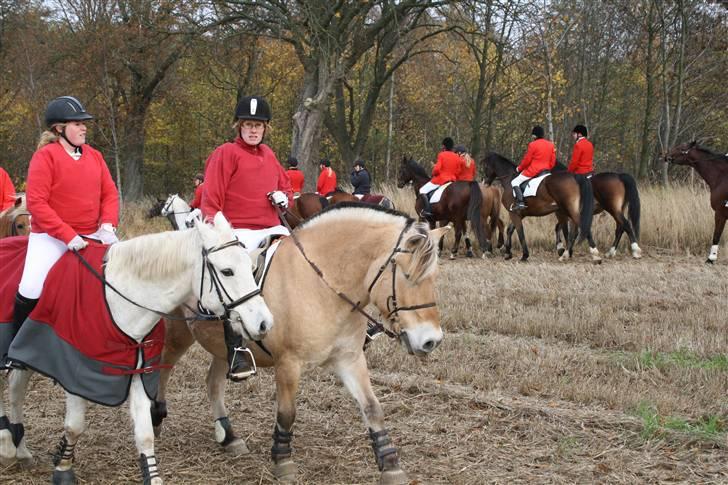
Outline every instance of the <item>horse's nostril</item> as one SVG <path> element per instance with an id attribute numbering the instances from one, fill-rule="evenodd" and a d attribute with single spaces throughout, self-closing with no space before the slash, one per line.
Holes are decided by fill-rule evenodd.
<path id="1" fill-rule="evenodd" d="M 262 334 L 266 333 L 267 331 L 267 325 L 265 321 L 262 321 L 259 326 L 259 333 Z"/>
<path id="2" fill-rule="evenodd" d="M 435 344 L 434 340 L 427 340 L 423 345 L 423 350 L 427 351 L 428 352 L 433 351 L 436 346 L 436 342 Z"/>

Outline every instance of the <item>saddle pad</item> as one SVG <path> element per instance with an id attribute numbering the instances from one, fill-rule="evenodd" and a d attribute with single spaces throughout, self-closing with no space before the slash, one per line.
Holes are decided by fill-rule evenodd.
<path id="1" fill-rule="evenodd" d="M 67 252 L 54 266 L 48 275 L 38 304 L 25 322 L 7 350 L 9 357 L 59 382 L 67 391 L 91 401 L 110 406 L 121 405 L 126 399 L 133 374 L 141 374 L 146 393 L 151 399 L 156 396 L 159 378 L 158 366 L 164 342 L 164 323 L 157 324 L 141 343 L 122 332 L 110 314 L 102 283 L 73 253 Z M 1 322 L 11 322 L 12 306 L 7 304 L 17 291 L 24 261 L 19 255 L 27 250 L 27 237 L 23 248 L 14 243 L 16 255 L 11 257 L 3 239 L 0 243 L 0 255 L 8 260 L 13 278 L 6 278 L 0 288 Z M 103 260 L 108 247 L 91 241 L 81 254 L 99 274 L 103 273 Z M 0 327 L 10 328 L 10 325 L 0 323 Z"/>
<path id="2" fill-rule="evenodd" d="M 279 237 L 269 245 L 269 247 L 262 253 L 258 256 L 258 264 L 254 274 L 254 278 L 257 284 L 258 288 L 262 290 L 268 270 L 274 254 L 283 238 L 284 237 Z"/>
<path id="3" fill-rule="evenodd" d="M 524 197 L 528 197 L 535 196 L 537 192 L 538 188 L 541 183 L 546 177 L 550 175 L 550 173 L 547 173 L 531 179 L 527 183 L 523 192 Z"/>
<path id="4" fill-rule="evenodd" d="M 447 182 L 446 184 L 442 185 L 436 189 L 435 190 L 430 198 L 430 203 L 433 204 L 439 202 L 444 191 L 452 182 Z"/>

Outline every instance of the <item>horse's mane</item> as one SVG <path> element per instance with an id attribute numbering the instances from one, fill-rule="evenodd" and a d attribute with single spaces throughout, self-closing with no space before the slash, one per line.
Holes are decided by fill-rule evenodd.
<path id="1" fill-rule="evenodd" d="M 707 155 L 712 159 L 721 161 L 728 162 L 728 155 L 723 153 L 719 153 L 712 150 L 706 147 L 699 145 L 695 142 L 693 142 L 692 145 L 695 149 Z"/>
<path id="2" fill-rule="evenodd" d="M 358 222 L 378 222 L 395 224 L 399 223 L 412 226 L 401 243 L 404 248 L 409 241 L 418 242 L 422 239 L 423 244 L 416 244 L 409 266 L 405 271 L 412 282 L 417 283 L 422 279 L 430 275 L 437 266 L 437 251 L 435 251 L 436 242 L 429 235 L 429 225 L 422 223 L 414 223 L 414 219 L 402 212 L 359 202 L 342 202 L 328 207 L 301 224 L 297 230 L 315 227 L 336 220 L 350 220 L 354 219 Z"/>
<path id="3" fill-rule="evenodd" d="M 488 152 L 484 158 L 484 160 L 487 164 L 489 162 L 496 165 L 505 166 L 510 169 L 515 170 L 517 165 L 509 159 L 495 152 Z"/>
<path id="4" fill-rule="evenodd" d="M 406 158 L 405 163 L 409 170 L 416 176 L 431 179 L 431 175 L 425 170 L 425 168 L 412 158 Z"/>
<path id="5" fill-rule="evenodd" d="M 167 278 L 179 272 L 181 267 L 189 265 L 192 258 L 197 257 L 201 244 L 201 238 L 197 230 L 192 229 L 183 231 L 170 231 L 140 236 L 126 241 L 119 242 L 111 246 L 107 254 L 106 272 L 116 271 L 121 274 L 131 273 L 141 279 L 147 281 L 153 281 Z"/>

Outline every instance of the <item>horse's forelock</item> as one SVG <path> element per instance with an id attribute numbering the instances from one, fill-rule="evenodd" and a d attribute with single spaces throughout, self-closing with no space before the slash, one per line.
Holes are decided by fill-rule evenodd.
<path id="1" fill-rule="evenodd" d="M 411 281 L 417 284 L 424 278 L 428 276 L 435 270 L 437 261 L 436 242 L 430 237 L 430 233 L 428 225 L 423 223 L 414 224 L 407 237 L 406 243 L 413 251 L 407 272 Z"/>

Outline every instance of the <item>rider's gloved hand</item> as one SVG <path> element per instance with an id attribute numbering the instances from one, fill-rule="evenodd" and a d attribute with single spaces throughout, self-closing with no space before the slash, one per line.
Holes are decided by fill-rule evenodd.
<path id="1" fill-rule="evenodd" d="M 76 235 L 67 245 L 69 249 L 73 251 L 73 250 L 77 251 L 84 248 L 89 244 L 78 235 Z"/>
<path id="2" fill-rule="evenodd" d="M 198 208 L 194 208 L 196 209 L 191 210 L 189 214 L 186 216 L 185 221 L 185 226 L 189 228 L 195 227 L 194 226 L 195 222 L 195 218 L 196 219 L 200 221 L 202 220 L 202 213 L 200 209 Z"/>
<path id="3" fill-rule="evenodd" d="M 278 191 L 273 191 L 268 194 L 268 197 L 272 204 L 276 205 L 284 209 L 288 208 L 288 198 L 284 192 Z"/>
<path id="4" fill-rule="evenodd" d="M 102 223 L 97 234 L 100 240 L 104 244 L 113 244 L 119 241 L 117 235 L 116 237 L 115 229 L 111 223 Z"/>

